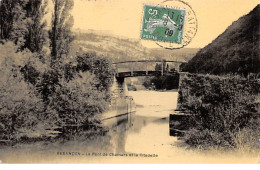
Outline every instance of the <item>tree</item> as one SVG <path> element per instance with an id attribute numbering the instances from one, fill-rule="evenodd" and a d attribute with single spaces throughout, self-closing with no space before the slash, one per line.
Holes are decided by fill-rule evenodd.
<path id="1" fill-rule="evenodd" d="M 10 40 L 20 47 L 23 46 L 25 40 L 24 39 L 27 30 L 26 25 L 25 15 L 26 13 L 24 9 L 23 9 L 27 2 L 27 0 L 2 0 L 0 4 L 0 38 L 6 40 Z"/>
<path id="2" fill-rule="evenodd" d="M 33 52 L 40 52 L 43 46 L 46 41 L 47 34 L 44 29 L 46 26 L 46 22 L 42 22 L 43 17 L 46 13 L 47 1 L 45 0 L 4 0 L 0 2 L 0 23 L 1 33 L 0 35 L 1 39 L 10 40 L 14 42 L 15 44 L 19 46 L 19 50 L 23 50 L 26 48 Z"/>
<path id="3" fill-rule="evenodd" d="M 51 59 L 52 67 L 58 67 L 60 64 L 61 60 L 64 55 L 66 56 L 69 54 L 70 48 L 70 44 L 73 40 L 74 38 L 72 34 L 71 29 L 73 25 L 73 17 L 70 13 L 71 9 L 72 9 L 74 4 L 73 0 L 53 0 L 54 8 L 54 12 L 52 16 L 52 27 L 50 31 L 49 32 L 50 43 L 51 51 Z"/>
<path id="4" fill-rule="evenodd" d="M 28 0 L 28 2 L 25 6 L 24 8 L 26 12 L 26 20 L 27 18 L 26 24 L 27 28 L 27 32 L 25 36 L 25 42 L 23 48 L 27 48 L 32 52 L 41 52 L 44 44 L 46 43 L 47 37 L 48 37 L 47 32 L 45 29 L 46 25 L 46 21 L 42 21 L 45 14 L 47 14 L 46 8 L 48 4 L 47 5 L 47 0 Z"/>
<path id="5" fill-rule="evenodd" d="M 111 61 L 110 61 L 102 56 L 99 56 L 95 53 L 85 53 L 83 54 L 79 54 L 76 58 L 77 62 L 76 71 L 79 72 L 86 72 L 88 71 L 94 74 L 99 81 L 99 83 L 97 83 L 97 88 L 100 90 L 104 90 L 108 91 L 111 84 L 112 84 L 113 80 L 114 72 L 111 66 Z"/>
<path id="6" fill-rule="evenodd" d="M 17 52 L 17 47 L 10 41 L 4 44 L 0 44 L 0 102 L 0 140 L 18 140 L 22 137 L 30 136 L 32 131 L 38 131 L 42 135 L 44 128 L 49 129 L 53 127 L 57 122 L 58 118 L 58 114 L 53 108 L 47 107 L 43 101 L 39 96 L 37 92 L 38 87 L 26 82 L 24 76 L 19 70 L 26 65 L 30 61 L 35 60 L 35 58 L 31 52 Z"/>

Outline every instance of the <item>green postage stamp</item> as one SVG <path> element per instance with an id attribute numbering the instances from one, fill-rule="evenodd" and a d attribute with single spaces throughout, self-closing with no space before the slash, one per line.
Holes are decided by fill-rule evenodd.
<path id="1" fill-rule="evenodd" d="M 186 10 L 184 9 L 165 7 L 156 6 L 148 5 L 144 5 L 143 16 L 142 28 L 141 33 L 141 39 L 151 40 L 158 41 L 174 43 L 180 44 L 182 43 L 185 18 Z"/>

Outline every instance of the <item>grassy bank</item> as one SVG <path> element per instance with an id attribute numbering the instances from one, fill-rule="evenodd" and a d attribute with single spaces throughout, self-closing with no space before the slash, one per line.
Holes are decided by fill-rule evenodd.
<path id="1" fill-rule="evenodd" d="M 205 149 L 219 147 L 226 148 L 249 149 L 260 147 L 259 138 L 260 138 L 259 101 L 259 97 L 260 85 L 258 79 L 248 79 L 238 76 L 217 76 L 193 74 L 187 74 L 182 78 L 179 89 L 178 105 L 178 109 L 182 110 L 186 113 L 190 114 L 189 124 L 190 128 L 184 135 L 184 142 L 192 147 Z"/>

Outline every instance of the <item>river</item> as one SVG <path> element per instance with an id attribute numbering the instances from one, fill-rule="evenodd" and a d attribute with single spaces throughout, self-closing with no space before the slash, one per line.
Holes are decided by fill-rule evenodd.
<path id="1" fill-rule="evenodd" d="M 254 156 L 250 157 L 243 155 L 214 151 L 208 152 L 188 149 L 184 146 L 180 146 L 181 142 L 176 137 L 170 136 L 169 127 L 169 114 L 174 112 L 177 104 L 177 99 L 178 93 L 174 91 L 159 92 L 157 91 L 129 91 L 127 95 L 132 96 L 136 106 L 135 112 L 114 118 L 106 120 L 104 124 L 110 124 L 110 131 L 104 135 L 88 138 L 85 136 L 76 137 L 69 140 L 50 141 L 46 142 L 43 141 L 34 143 L 20 144 L 13 147 L 5 147 L 0 149 L 0 160 L 4 163 L 214 163 L 218 162 L 225 163 L 251 163 L 257 162 L 258 157 Z"/>

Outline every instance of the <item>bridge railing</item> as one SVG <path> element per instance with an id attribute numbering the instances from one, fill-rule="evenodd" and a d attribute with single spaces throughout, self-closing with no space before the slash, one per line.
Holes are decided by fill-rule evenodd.
<path id="1" fill-rule="evenodd" d="M 125 77 L 142 76 L 157 75 L 158 73 L 162 75 L 164 75 L 167 71 L 167 73 L 175 71 L 179 72 L 179 68 L 180 64 L 185 63 L 187 63 L 182 61 L 168 60 L 138 60 L 136 61 L 125 61 L 117 62 L 113 63 L 116 72 L 116 76 L 119 77 Z"/>

